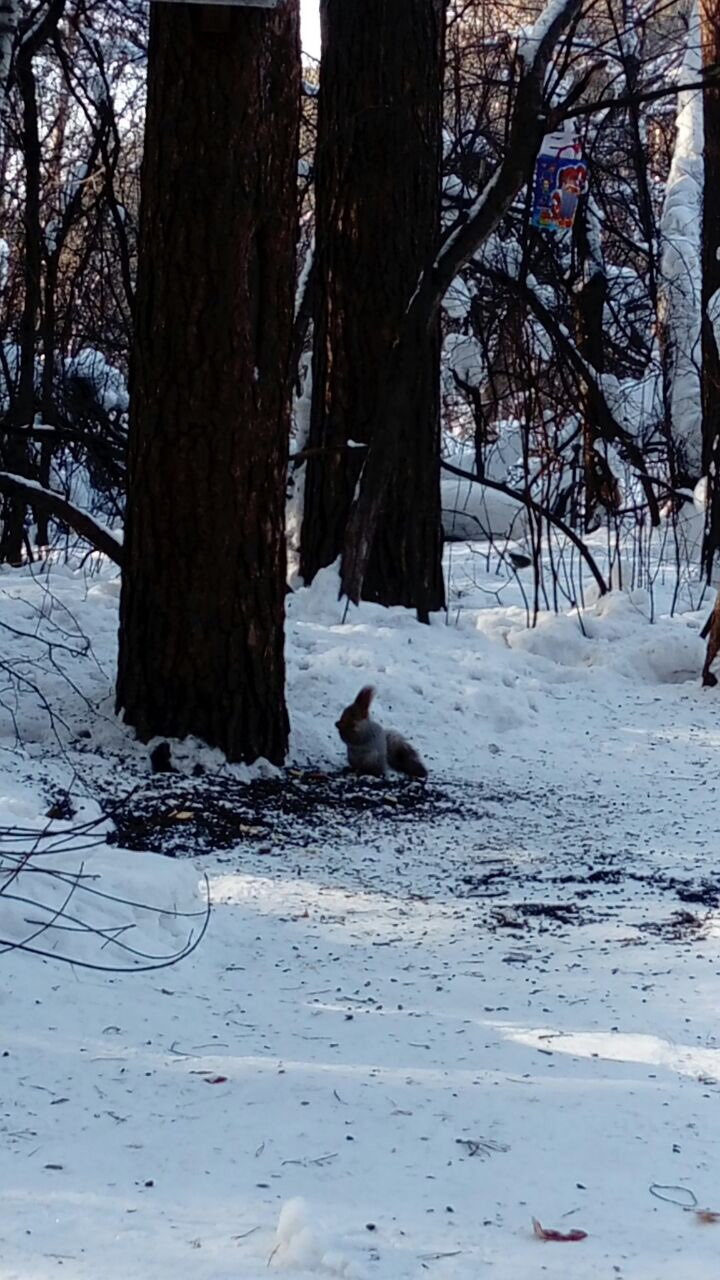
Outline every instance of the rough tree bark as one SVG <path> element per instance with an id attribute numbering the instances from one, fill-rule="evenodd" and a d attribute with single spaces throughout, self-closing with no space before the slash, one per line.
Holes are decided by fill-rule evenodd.
<path id="1" fill-rule="evenodd" d="M 717 195 L 720 188 L 720 82 L 716 81 L 705 88 L 703 94 L 704 167 L 702 250 L 702 398 L 703 474 L 709 478 L 703 558 L 706 572 L 710 576 L 714 560 L 720 548 L 720 353 L 718 346 L 720 335 L 720 202 Z M 704 69 L 720 65 L 720 0 L 699 0 Z"/>
<path id="2" fill-rule="evenodd" d="M 170 4 L 151 6 L 148 97 L 131 396 L 128 511 L 121 604 L 117 705 L 142 738 L 194 735 L 223 750 L 230 760 L 283 759 L 287 743 L 283 642 L 285 579 L 284 510 L 289 421 L 288 363 L 292 325 L 300 73 L 298 0 L 283 0 L 275 10 Z"/>
<path id="3" fill-rule="evenodd" d="M 322 0 L 323 56 L 321 68 L 316 169 L 317 217 L 312 409 L 308 447 L 316 451 L 307 461 L 300 570 L 306 581 L 339 556 L 365 450 L 348 447 L 349 440 L 368 444 L 381 408 L 393 351 L 409 298 L 438 244 L 445 0 Z M 439 325 L 438 319 L 416 332 L 416 345 L 406 365 L 408 380 L 399 430 L 398 463 L 390 473 L 363 585 L 364 598 L 415 607 L 422 617 L 443 605 L 439 471 Z"/>

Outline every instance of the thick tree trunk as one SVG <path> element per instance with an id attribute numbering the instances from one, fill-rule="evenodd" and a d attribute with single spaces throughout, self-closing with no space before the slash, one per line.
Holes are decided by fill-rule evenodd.
<path id="1" fill-rule="evenodd" d="M 152 5 L 134 359 L 131 390 L 128 512 L 122 597 L 117 705 L 142 738 L 194 735 L 223 750 L 230 760 L 283 759 L 287 742 L 283 642 L 285 582 L 284 508 L 289 422 L 288 362 L 292 325 L 300 74 L 298 0 L 282 0 L 277 10 L 172 4 Z"/>
<path id="2" fill-rule="evenodd" d="M 341 553 L 350 508 L 366 450 L 348 447 L 349 442 L 369 443 L 386 387 L 391 358 L 409 301 L 422 271 L 436 252 L 439 226 L 444 0 L 324 0 L 316 175 L 317 211 L 312 411 L 308 447 L 319 451 L 308 459 L 300 570 L 307 581 Z M 418 328 L 415 352 L 405 364 L 409 381 L 404 391 L 397 465 L 391 474 L 363 588 L 364 598 L 416 607 L 422 616 L 443 605 L 439 476 L 439 327 L 436 321 L 427 329 Z"/>
<path id="3" fill-rule="evenodd" d="M 702 344 L 703 474 L 709 477 L 704 562 L 709 576 L 720 546 L 720 353 L 718 349 L 720 330 L 720 201 L 720 85 L 716 82 L 706 88 L 703 93 L 704 129 L 704 168 L 702 258 Z M 720 65 L 720 0 L 699 0 L 703 47 L 703 63 L 705 67 Z M 716 329 L 711 320 L 711 304 L 718 317 Z"/>

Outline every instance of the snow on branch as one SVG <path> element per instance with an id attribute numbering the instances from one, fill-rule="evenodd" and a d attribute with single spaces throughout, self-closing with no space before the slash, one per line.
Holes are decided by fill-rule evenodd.
<path id="1" fill-rule="evenodd" d="M 115 564 L 122 568 L 123 558 L 123 546 L 117 538 L 88 514 L 69 501 L 61 494 L 45 488 L 35 481 L 7 472 L 0 472 L 0 494 L 24 499 L 29 505 L 46 510 L 54 518 L 66 524 Z"/>
<path id="2" fill-rule="evenodd" d="M 19 56 L 24 60 L 32 59 L 50 36 L 60 22 L 65 6 L 66 0 L 50 0 L 46 8 L 42 6 L 30 16 L 24 25 L 20 39 Z"/>
<path id="3" fill-rule="evenodd" d="M 538 59 L 548 55 L 544 51 L 545 44 L 550 41 L 550 50 L 554 47 L 557 38 L 554 29 L 558 24 L 561 31 L 569 21 L 564 14 L 568 6 L 568 0 L 549 0 L 543 11 L 531 26 L 523 29 L 518 41 L 517 53 L 529 71 Z"/>
<path id="4" fill-rule="evenodd" d="M 701 334 L 702 330 L 702 235 L 704 175 L 703 92 L 696 90 L 681 93 L 678 100 L 675 145 L 661 220 L 662 258 L 661 311 L 670 385 L 670 411 L 672 436 L 684 466 L 692 475 L 699 476 L 702 468 Z M 702 73 L 702 38 L 698 9 L 695 3 L 692 12 L 681 79 L 690 79 Z"/>
<path id="5" fill-rule="evenodd" d="M 508 149 L 502 162 L 477 197 L 466 219 L 446 240 L 433 266 L 430 319 L 456 275 L 466 265 L 509 210 L 521 189 L 530 178 L 544 135 L 552 129 L 551 113 L 544 100 L 546 72 L 557 43 L 564 30 L 579 14 L 584 0 L 550 0 L 524 41 L 531 41 L 533 53 L 520 55 L 524 64 L 513 111 Z M 429 283 L 426 272 L 416 289 L 415 300 L 429 291 Z"/>

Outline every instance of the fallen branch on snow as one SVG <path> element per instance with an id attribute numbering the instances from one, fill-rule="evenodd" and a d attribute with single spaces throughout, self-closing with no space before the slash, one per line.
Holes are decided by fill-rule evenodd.
<path id="1" fill-rule="evenodd" d="M 123 566 L 123 547 L 116 537 L 86 513 L 69 501 L 61 494 L 46 488 L 34 481 L 8 472 L 0 472 L 0 493 L 25 500 L 30 506 L 43 508 L 55 518 L 66 524 L 119 567 Z"/>

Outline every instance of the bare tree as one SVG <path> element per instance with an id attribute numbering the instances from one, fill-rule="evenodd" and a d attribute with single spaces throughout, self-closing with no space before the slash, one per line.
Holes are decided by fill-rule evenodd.
<path id="1" fill-rule="evenodd" d="M 370 434 L 371 443 L 347 527 L 342 564 L 342 590 L 356 604 L 360 598 L 388 486 L 401 457 L 402 427 L 411 403 L 416 352 L 434 321 L 444 296 L 457 274 L 498 226 L 524 184 L 529 180 L 542 139 L 552 122 L 553 114 L 545 99 L 545 77 L 553 52 L 565 28 L 580 15 L 583 0 L 549 0 L 523 47 L 519 60 L 519 77 L 505 156 L 460 224 L 448 237 L 434 261 L 423 271 L 408 301 L 394 348 L 392 365 L 377 407 Z"/>
<path id="2" fill-rule="evenodd" d="M 365 451 L 354 446 L 369 443 L 381 412 L 394 347 L 406 305 L 424 264 L 433 257 L 438 244 L 445 0 L 366 0 L 363 5 L 324 0 L 316 169 L 316 256 L 312 402 L 300 569 L 306 581 L 340 554 L 349 511 Z M 443 605 L 439 479 L 439 316 L 419 331 L 399 427 L 398 464 L 388 477 L 363 584 L 364 598 L 415 607 L 423 618 Z"/>
<path id="3" fill-rule="evenodd" d="M 144 73 L 146 15 L 137 0 L 45 0 L 39 7 L 28 0 L 17 0 L 6 16 L 5 54 L 10 58 L 0 137 L 0 462 L 14 482 L 5 484 L 0 524 L 0 545 L 7 560 L 31 558 L 70 527 L 55 501 L 88 507 L 87 515 L 117 524 L 122 518 L 126 451 L 127 369 L 135 257 L 135 235 L 140 154 L 139 105 Z M 45 490 L 45 499 L 31 502 L 34 527 L 26 527 L 27 500 L 18 479 Z"/>

